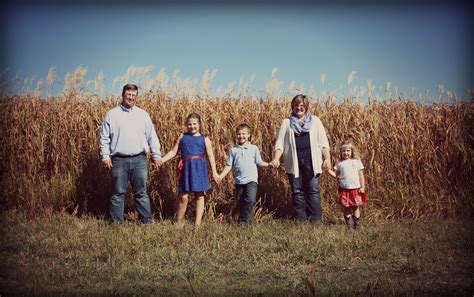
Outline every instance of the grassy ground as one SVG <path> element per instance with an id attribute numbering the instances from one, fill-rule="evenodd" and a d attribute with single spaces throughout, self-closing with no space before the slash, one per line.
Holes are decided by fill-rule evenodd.
<path id="1" fill-rule="evenodd" d="M 243 228 L 233 224 L 208 221 L 197 231 L 190 223 L 180 229 L 169 221 L 143 225 L 131 222 L 120 225 L 109 225 L 106 221 L 93 218 L 77 218 L 65 215 L 56 215 L 49 218 L 29 219 L 19 214 L 3 213 L 0 217 L 1 229 L 0 262 L 2 266 L 0 274 L 0 296 L 21 295 L 110 295 L 132 296 L 153 295 L 194 296 L 321 296 L 371 296 L 431 296 L 435 295 L 472 296 L 474 292 L 474 252 L 471 234 L 474 224 L 472 220 L 418 222 L 410 221 L 395 222 L 383 221 L 366 223 L 360 231 L 347 230 L 343 224 L 317 225 L 272 219 Z"/>

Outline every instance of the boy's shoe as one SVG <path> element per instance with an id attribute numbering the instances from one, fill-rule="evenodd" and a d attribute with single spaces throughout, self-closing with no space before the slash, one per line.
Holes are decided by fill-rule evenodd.
<path id="1" fill-rule="evenodd" d="M 358 218 L 354 216 L 353 215 L 354 229 L 358 230 L 356 229 L 360 229 L 361 225 L 360 217 Z"/>
<path id="2" fill-rule="evenodd" d="M 345 222 L 347 227 L 350 228 L 352 227 L 353 223 L 353 221 L 352 216 L 344 216 Z"/>

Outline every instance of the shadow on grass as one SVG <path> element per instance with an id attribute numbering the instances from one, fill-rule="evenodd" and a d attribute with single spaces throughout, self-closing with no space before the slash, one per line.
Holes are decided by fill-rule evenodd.
<path id="1" fill-rule="evenodd" d="M 83 169 L 76 182 L 76 206 L 78 209 L 78 215 L 80 216 L 89 214 L 89 215 L 105 217 L 108 215 L 109 200 L 111 188 L 111 183 L 109 174 L 102 166 L 102 161 L 97 157 L 89 157 L 85 162 Z"/>
<path id="2" fill-rule="evenodd" d="M 99 157 L 91 156 L 84 161 L 83 168 L 76 181 L 75 200 L 75 205 L 69 209 L 70 214 L 76 211 L 79 216 L 87 215 L 108 218 L 109 204 L 112 187 L 110 173 L 102 167 L 102 162 Z M 178 199 L 176 179 L 176 168 L 171 166 L 156 170 L 149 170 L 148 187 L 153 216 L 155 220 L 171 219 L 175 216 Z M 259 207 L 266 213 L 270 213 L 276 218 L 289 218 L 292 214 L 291 192 L 285 178 L 284 183 L 269 170 L 259 170 L 260 175 L 257 198 L 260 202 Z M 235 217 L 237 212 L 235 200 L 235 189 L 219 189 L 213 184 L 214 189 L 210 192 L 206 204 L 215 201 L 215 195 L 219 195 L 223 191 L 230 195 L 231 201 L 215 203 L 215 216 Z M 132 220 L 136 215 L 136 210 L 130 184 L 125 197 L 125 214 L 131 213 Z M 194 200 L 191 199 L 187 209 L 189 213 L 194 211 Z"/>
<path id="3" fill-rule="evenodd" d="M 101 160 L 97 157 L 89 157 L 85 162 L 81 173 L 77 179 L 75 196 L 76 198 L 76 203 L 69 211 L 72 213 L 76 207 L 78 216 L 87 215 L 92 215 L 98 217 L 108 217 L 110 198 L 112 190 L 112 185 L 110 173 L 103 168 Z M 175 203 L 177 195 L 174 188 L 174 184 L 170 184 L 169 174 L 165 171 L 150 171 L 149 175 L 147 191 L 149 193 L 153 217 L 158 220 L 172 218 L 175 212 Z M 125 199 L 125 214 L 132 214 L 127 216 L 132 218 L 136 216 L 136 212 L 135 203 L 132 192 L 131 185 L 129 184 Z"/>

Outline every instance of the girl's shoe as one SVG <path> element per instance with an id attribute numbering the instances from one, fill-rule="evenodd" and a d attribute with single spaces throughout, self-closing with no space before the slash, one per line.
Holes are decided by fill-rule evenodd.
<path id="1" fill-rule="evenodd" d="M 352 227 L 353 223 L 353 221 L 352 216 L 344 216 L 345 222 L 347 227 L 350 228 Z"/>
<path id="2" fill-rule="evenodd" d="M 354 229 L 358 230 L 356 229 L 360 229 L 361 225 L 360 217 L 358 218 L 354 216 L 353 215 Z"/>

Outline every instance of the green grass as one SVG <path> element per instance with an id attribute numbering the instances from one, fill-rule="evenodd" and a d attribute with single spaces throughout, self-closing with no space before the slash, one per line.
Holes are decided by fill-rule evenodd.
<path id="1" fill-rule="evenodd" d="M 48 218 L 29 218 L 18 213 L 9 212 L 0 214 L 1 232 L 0 261 L 3 265 L 0 274 L 0 296 L 21 295 L 117 295 L 124 296 L 163 295 L 186 296 L 342 296 L 379 296 L 431 296 L 435 295 L 470 296 L 474 293 L 473 246 L 471 235 L 474 224 L 473 220 L 401 221 L 379 221 L 366 223 L 360 231 L 348 230 L 341 223 L 318 225 L 271 219 L 247 227 L 207 220 L 198 231 L 190 223 L 180 229 L 167 220 L 146 225 L 129 222 L 122 225 L 110 225 L 104 220 L 89 217 L 79 218 L 66 215 L 54 215 Z"/>

